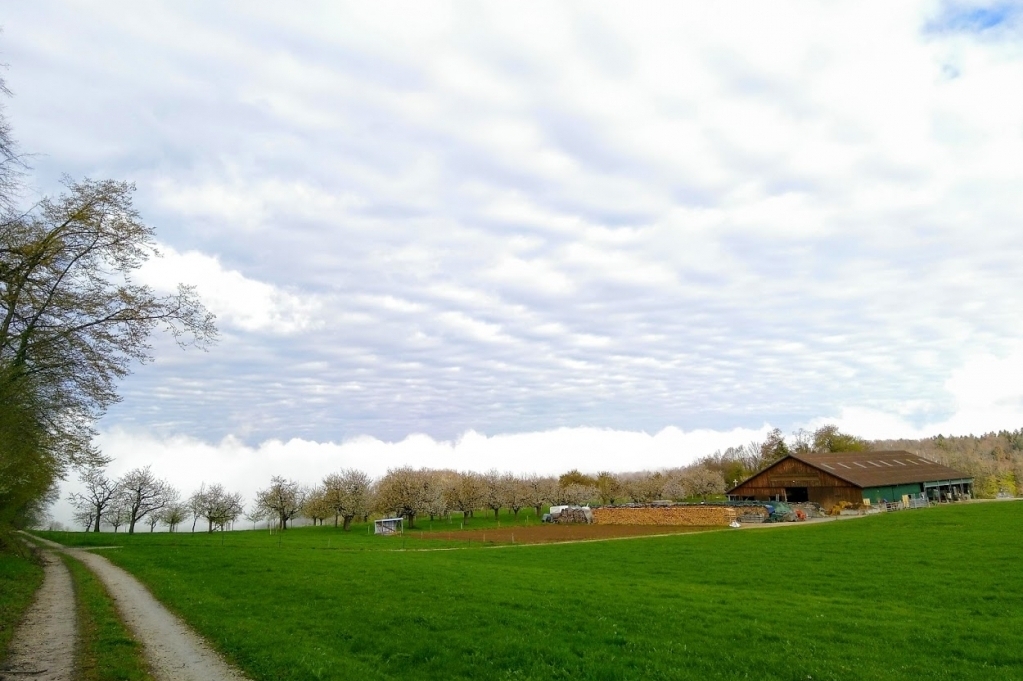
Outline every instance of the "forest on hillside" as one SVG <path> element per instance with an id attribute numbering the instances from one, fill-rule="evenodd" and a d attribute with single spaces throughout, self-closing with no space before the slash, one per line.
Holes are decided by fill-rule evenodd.
<path id="1" fill-rule="evenodd" d="M 981 435 L 949 436 L 938 435 L 920 440 L 878 440 L 869 442 L 871 450 L 905 450 L 964 472 L 973 477 L 975 493 L 982 498 L 993 498 L 1000 492 L 1016 495 L 1023 486 L 1023 428 L 1014 431 L 1002 430 Z"/>
<path id="2" fill-rule="evenodd" d="M 1004 430 L 981 435 L 949 436 L 938 435 L 922 439 L 869 440 L 841 432 L 835 425 L 825 425 L 813 431 L 798 430 L 787 439 L 778 428 L 772 431 L 763 442 L 754 441 L 742 446 L 732 447 L 699 460 L 696 465 L 719 472 L 728 486 L 732 486 L 789 454 L 807 454 L 852 451 L 870 451 L 903 450 L 961 471 L 974 478 L 974 493 L 980 498 L 996 498 L 1000 493 L 1014 495 L 1023 491 L 1023 428 L 1013 431 Z"/>

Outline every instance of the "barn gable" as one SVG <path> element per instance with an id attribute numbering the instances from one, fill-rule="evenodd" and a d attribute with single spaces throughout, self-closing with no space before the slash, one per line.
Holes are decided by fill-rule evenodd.
<path id="1" fill-rule="evenodd" d="M 842 501 L 858 504 L 862 499 L 862 490 L 854 484 L 796 457 L 787 456 L 727 491 L 730 498 L 757 500 L 784 499 L 791 501 L 813 501 L 827 507 Z"/>

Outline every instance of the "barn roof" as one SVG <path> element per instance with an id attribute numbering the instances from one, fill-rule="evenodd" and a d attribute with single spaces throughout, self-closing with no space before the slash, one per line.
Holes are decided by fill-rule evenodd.
<path id="1" fill-rule="evenodd" d="M 873 451 L 869 452 L 853 452 L 791 455 L 785 458 L 793 458 L 861 488 L 950 480 L 972 479 L 972 476 L 905 451 Z M 785 459 L 783 458 L 768 468 L 753 475 L 750 479 L 765 472 Z M 746 481 L 733 488 L 741 487 Z"/>

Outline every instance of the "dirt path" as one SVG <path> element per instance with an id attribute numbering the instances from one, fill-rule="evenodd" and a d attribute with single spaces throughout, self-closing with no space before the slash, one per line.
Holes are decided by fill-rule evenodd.
<path id="1" fill-rule="evenodd" d="M 45 564 L 44 581 L 26 615 L 25 619 L 16 631 L 10 647 L 10 654 L 0 674 L 0 679 L 7 681 L 26 679 L 42 681 L 70 681 L 74 678 L 75 648 L 77 637 L 74 589 L 70 574 L 63 562 L 49 550 L 43 550 L 42 555 Z"/>
<path id="2" fill-rule="evenodd" d="M 135 637 L 142 645 L 157 681 L 245 681 L 246 677 L 225 662 L 207 643 L 186 624 L 160 604 L 138 580 L 103 557 L 84 550 L 66 548 L 52 542 L 44 542 L 50 546 L 58 547 L 88 566 L 103 583 L 112 597 L 122 618 Z"/>

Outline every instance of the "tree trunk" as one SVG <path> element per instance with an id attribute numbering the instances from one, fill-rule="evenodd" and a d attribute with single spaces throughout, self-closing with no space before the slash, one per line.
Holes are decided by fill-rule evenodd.
<path id="1" fill-rule="evenodd" d="M 339 517 L 337 513 L 335 515 L 334 527 L 337 528 L 338 526 L 338 521 Z M 346 521 L 344 530 L 345 529 L 347 529 L 347 521 Z"/>
<path id="2" fill-rule="evenodd" d="M 343 531 L 349 531 L 351 522 L 355 516 L 347 515 L 343 519 Z"/>
<path id="3" fill-rule="evenodd" d="M 208 519 L 208 533 L 212 533 L 213 531 L 213 524 L 212 519 Z"/>
<path id="4" fill-rule="evenodd" d="M 130 523 L 128 533 L 133 535 L 135 527 L 136 519 L 133 518 Z"/>
<path id="5" fill-rule="evenodd" d="M 542 504 L 539 505 L 536 505 L 535 508 L 537 518 L 541 518 Z"/>
<path id="6" fill-rule="evenodd" d="M 101 511 L 97 511 L 96 517 L 93 531 L 96 533 L 100 533 Z"/>

